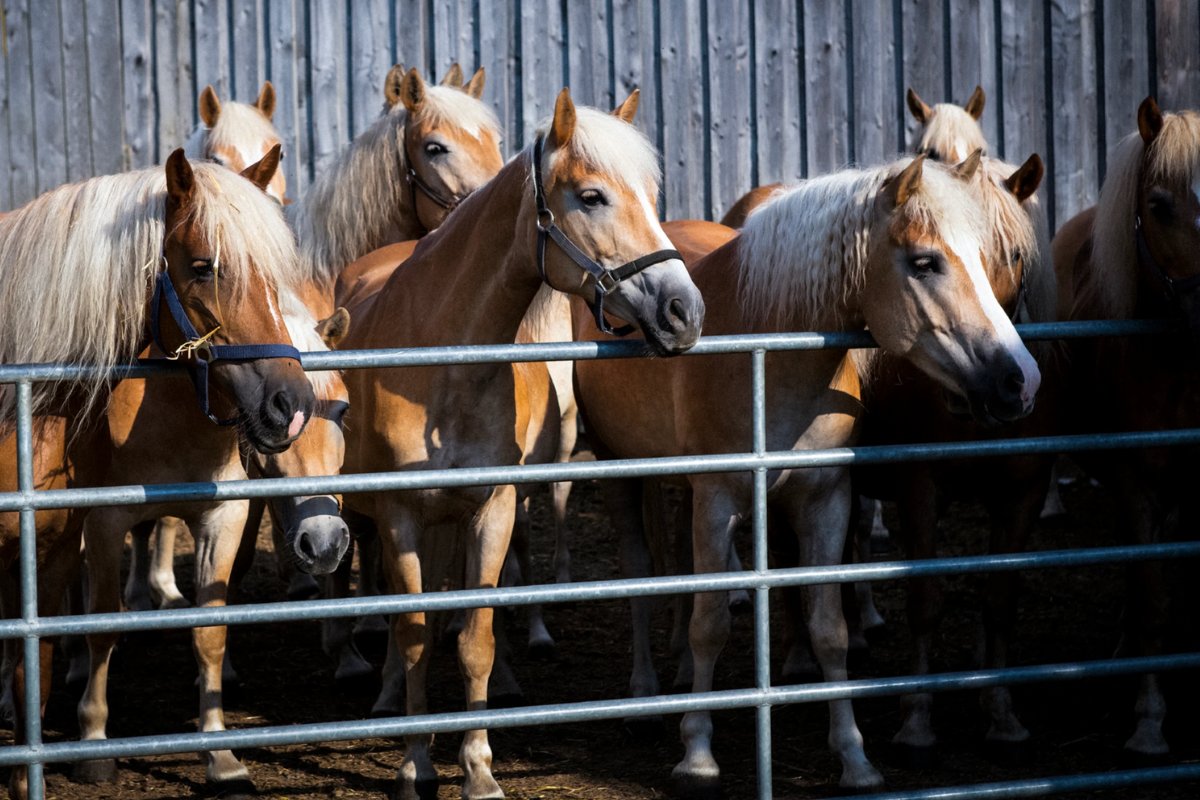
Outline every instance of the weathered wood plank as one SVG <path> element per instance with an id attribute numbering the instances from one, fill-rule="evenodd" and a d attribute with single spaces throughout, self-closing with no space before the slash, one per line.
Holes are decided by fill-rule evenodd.
<path id="1" fill-rule="evenodd" d="M 87 101 L 89 77 L 87 59 L 87 33 L 85 16 L 71 8 L 61 15 L 63 94 L 66 153 L 66 181 L 75 182 L 92 176 L 91 134 L 87 111 L 88 105 Z"/>
<path id="2" fill-rule="evenodd" d="M 565 84 L 563 66 L 565 23 L 561 13 L 561 4 L 555 0 L 521 0 L 521 29 L 520 46 L 523 80 L 522 91 L 522 128 L 526 141 L 531 143 L 538 123 L 552 113 L 557 95 Z"/>
<path id="3" fill-rule="evenodd" d="M 11 174 L 11 134 L 9 126 L 9 110 L 10 102 L 8 82 L 8 72 L 10 68 L 8 53 L 7 23 L 0 13 L 0 47 L 3 51 L 0 56 L 0 211 L 7 211 L 14 207 L 12 196 Z M 1 10 L 4 2 L 0 2 Z"/>
<path id="4" fill-rule="evenodd" d="M 212 85 L 221 100 L 231 99 L 231 70 L 229 46 L 229 23 L 226 0 L 194 0 L 193 11 L 193 32 L 196 60 L 194 66 L 197 94 L 207 85 Z"/>
<path id="5" fill-rule="evenodd" d="M 1200 81 L 1196 78 L 1200 70 L 1200 5 L 1193 0 L 1160 0 L 1156 4 L 1158 101 L 1162 109 L 1169 110 L 1195 109 L 1200 107 Z"/>
<path id="6" fill-rule="evenodd" d="M 18 0 L 6 4 L 6 17 L 5 46 L 10 68 L 8 72 L 10 157 L 9 172 L 13 205 L 18 206 L 34 198 L 38 192 L 36 129 L 35 125 L 32 70 L 32 49 L 30 35 L 30 0 Z"/>
<path id="7" fill-rule="evenodd" d="M 962 105 L 967 101 L 976 86 L 983 87 L 987 100 L 980 123 L 989 146 L 989 154 L 998 153 L 1000 118 L 997 100 L 1001 93 L 995 85 L 997 52 L 996 47 L 994 8 L 992 0 L 950 0 L 950 46 L 949 52 L 951 89 L 947 100 Z"/>
<path id="8" fill-rule="evenodd" d="M 38 186 L 39 193 L 63 184 L 67 179 L 67 155 L 65 127 L 64 85 L 61 23 L 58 3 L 54 2 L 39 3 L 31 9 L 30 32 L 32 42 L 37 43 L 30 49 L 33 60 L 32 79 Z"/>
<path id="9" fill-rule="evenodd" d="M 151 67 L 151 14 L 148 0 L 121 0 L 122 62 L 126 169 L 136 169 L 149 166 L 155 162 L 153 142 L 153 93 Z"/>
<path id="10" fill-rule="evenodd" d="M 661 19 L 662 118 L 663 154 L 666 176 L 665 182 L 664 213 L 668 219 L 703 218 L 705 211 L 704 200 L 706 151 L 704 145 L 705 116 L 703 86 L 699 77 L 702 73 L 700 15 L 699 0 L 687 0 L 682 3 L 664 4 L 660 7 Z"/>
<path id="11" fill-rule="evenodd" d="M 452 64 L 458 62 L 469 78 L 474 67 L 474 37 L 473 0 L 445 0 L 439 3 L 433 20 L 434 38 L 434 71 L 428 75 L 428 79 L 433 82 L 439 81 Z"/>
<path id="12" fill-rule="evenodd" d="M 265 62 L 266 54 L 263 38 L 263 0 L 240 0 L 232 5 L 229 23 L 232 35 L 232 47 L 229 66 L 231 98 L 243 102 L 252 102 L 257 96 L 266 74 Z M 359 12 L 355 9 L 355 17 Z"/>
<path id="13" fill-rule="evenodd" d="M 602 2 L 577 2 L 568 4 L 567 30 L 569 35 L 568 62 L 569 81 L 574 99 L 578 102 L 607 109 L 615 104 L 610 81 L 610 69 L 612 61 L 609 45 L 609 21 L 606 5 Z"/>
<path id="14" fill-rule="evenodd" d="M 904 89 L 912 87 L 928 105 L 955 99 L 947 96 L 948 77 L 946 73 L 944 53 L 944 24 L 942 0 L 902 0 L 903 53 L 903 73 Z M 911 114 L 906 113 L 906 149 L 910 149 L 916 140 L 916 132 L 919 126 Z"/>
<path id="15" fill-rule="evenodd" d="M 312 37 L 309 42 L 310 52 L 312 127 L 312 154 L 314 173 L 318 176 L 348 140 L 346 63 L 347 59 L 343 10 L 329 3 L 315 3 L 310 7 Z"/>
<path id="16" fill-rule="evenodd" d="M 496 113 L 505 135 L 504 150 L 510 156 L 525 145 L 516 107 L 519 93 L 518 59 L 520 51 L 514 28 L 513 4 L 508 0 L 481 0 L 478 20 L 479 32 L 479 63 L 471 68 L 485 67 L 486 81 L 483 100 L 491 105 Z"/>
<path id="17" fill-rule="evenodd" d="M 748 0 L 730 0 L 709 5 L 707 45 L 709 49 L 710 110 L 709 115 L 710 143 L 707 168 L 711 174 L 711 199 L 705 215 L 711 219 L 719 219 L 738 198 L 752 187 L 751 134 L 750 36 L 750 13 Z"/>
<path id="18" fill-rule="evenodd" d="M 1008 161 L 1021 162 L 1035 151 L 1048 161 L 1050 154 L 1046 129 L 1045 74 L 1045 52 L 1043 16 L 1039 7 L 1034 13 L 1027 8 L 1016 9 L 1009 2 L 1002 6 L 1001 37 L 1001 49 L 1004 96 L 1002 113 L 1004 125 L 1004 152 L 999 155 Z M 1053 191 L 1052 186 L 1043 185 L 1041 197 L 1050 198 Z M 1048 175 L 1046 179 L 1052 183 L 1053 175 Z"/>
<path id="19" fill-rule="evenodd" d="M 1150 91 L 1146 10 L 1146 0 L 1102 0 L 1102 15 L 1104 31 L 1102 60 L 1104 64 L 1104 110 L 1103 119 L 1105 142 L 1105 165 L 1108 154 L 1123 137 L 1136 130 L 1136 109 Z"/>
<path id="20" fill-rule="evenodd" d="M 305 8 L 301 0 L 268 0 L 267 12 L 271 23 L 270 58 L 271 66 L 269 77 L 276 91 L 277 107 L 273 121 L 281 137 L 285 156 L 282 165 L 286 175 L 288 196 L 298 198 L 302 196 L 312 177 L 308 155 L 310 138 L 307 122 L 308 91 L 306 86 L 307 60 L 304 38 Z"/>
<path id="21" fill-rule="evenodd" d="M 112 22 L 120 18 L 120 0 L 96 0 L 85 7 L 88 32 L 88 74 L 95 77 L 89 81 L 89 112 L 91 121 L 92 167 L 95 175 L 114 174 L 126 169 L 124 126 L 123 82 L 119 74 L 122 62 L 122 31 Z"/>
<path id="22" fill-rule="evenodd" d="M 851 103 L 854 113 L 855 144 L 853 158 L 858 165 L 867 166 L 886 162 L 896 155 L 900 137 L 898 104 L 902 102 L 898 94 L 895 79 L 896 50 L 893 34 L 893 10 L 890 4 L 881 4 L 866 0 L 851 0 L 851 32 L 854 82 Z"/>
<path id="23" fill-rule="evenodd" d="M 383 87 L 385 78 L 392 64 L 390 26 L 390 11 L 386 0 L 369 0 L 355 5 L 350 20 L 350 91 L 349 138 L 354 138 L 378 118 L 383 101 Z"/>
<path id="24" fill-rule="evenodd" d="M 415 67 L 424 73 L 429 72 L 432 54 L 427 53 L 427 44 L 432 21 L 428 19 L 426 11 L 427 7 L 425 0 L 400 0 L 395 6 L 395 13 L 397 48 L 396 61 L 408 68 Z"/>
<path id="25" fill-rule="evenodd" d="M 847 35 L 843 8 L 839 5 L 833 8 L 806 6 L 804 23 L 805 39 L 805 70 L 808 136 L 807 147 L 809 176 L 820 175 L 846 166 L 850 161 L 848 114 Z"/>
<path id="26" fill-rule="evenodd" d="M 656 4 L 634 0 L 614 0 L 612 8 L 613 50 L 611 54 L 615 87 L 614 104 L 622 101 L 635 88 L 640 89 L 640 103 L 635 123 L 656 145 L 661 147 L 658 110 L 660 91 L 657 69 L 658 49 L 655 44 Z"/>
<path id="27" fill-rule="evenodd" d="M 191 32 L 189 3 L 178 2 L 158 2 L 154 3 L 155 47 L 156 59 L 154 74 L 157 102 L 157 132 L 155 161 L 162 162 L 176 148 L 183 145 L 194 126 L 195 102 L 190 43 Z"/>
<path id="28" fill-rule="evenodd" d="M 1095 5 L 1093 0 L 1056 0 L 1051 5 L 1051 53 L 1055 117 L 1053 135 L 1055 208 L 1058 220 L 1064 221 L 1095 202 L 1097 196 L 1098 150 L 1097 118 L 1094 112 L 1097 101 L 1095 35 Z"/>

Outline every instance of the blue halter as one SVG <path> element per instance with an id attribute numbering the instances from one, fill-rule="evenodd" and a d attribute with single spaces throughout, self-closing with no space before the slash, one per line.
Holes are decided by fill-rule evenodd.
<path id="1" fill-rule="evenodd" d="M 300 352 L 292 345 L 276 344 L 229 345 L 209 343 L 193 326 L 184 309 L 165 265 L 157 278 L 151 302 L 150 316 L 152 340 L 164 354 L 169 352 L 162 342 L 160 307 L 164 300 L 172 317 L 185 339 L 185 343 L 195 346 L 180 348 L 174 358 L 184 355 L 193 356 L 189 363 L 189 371 L 201 410 L 215 424 L 225 426 L 236 424 L 238 417 L 220 419 L 210 411 L 208 384 L 208 369 L 210 364 L 220 361 L 247 361 L 271 358 L 289 358 L 300 359 Z"/>

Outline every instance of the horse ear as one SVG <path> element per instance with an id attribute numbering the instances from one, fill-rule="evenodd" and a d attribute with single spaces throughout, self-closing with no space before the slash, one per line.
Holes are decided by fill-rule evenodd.
<path id="1" fill-rule="evenodd" d="M 1138 128 L 1144 143 L 1149 144 L 1158 136 L 1164 124 L 1164 120 L 1161 110 L 1152 96 L 1148 96 L 1140 105 L 1138 111 Z"/>
<path id="2" fill-rule="evenodd" d="M 640 98 L 640 89 L 634 88 L 625 100 L 614 109 L 612 113 L 627 123 L 632 123 L 638 109 Z"/>
<path id="3" fill-rule="evenodd" d="M 912 162 L 886 184 L 885 190 L 892 199 L 893 207 L 902 206 L 915 192 L 920 184 L 922 177 L 923 164 L 926 157 L 923 153 L 914 158 Z"/>
<path id="4" fill-rule="evenodd" d="M 409 113 L 414 115 L 421 107 L 425 100 L 426 89 L 425 84 L 419 73 L 415 68 L 411 68 L 404 76 L 400 89 L 400 98 Z"/>
<path id="5" fill-rule="evenodd" d="M 479 67 L 471 78 L 467 83 L 464 90 L 467 94 L 476 99 L 481 99 L 484 90 L 486 79 L 485 70 L 483 67 Z"/>
<path id="6" fill-rule="evenodd" d="M 983 113 L 986 99 L 985 94 L 981 86 L 977 85 L 964 107 L 964 109 L 970 116 L 976 120 L 980 119 Z"/>
<path id="7" fill-rule="evenodd" d="M 952 168 L 955 174 L 961 179 L 969 183 L 975 176 L 981 163 L 982 155 L 982 148 L 977 148 L 963 161 Z"/>
<path id="8" fill-rule="evenodd" d="M 204 124 L 210 128 L 214 127 L 219 117 L 220 111 L 220 102 L 215 91 L 211 85 L 207 85 L 200 94 L 198 103 L 200 116 Z"/>
<path id="9" fill-rule="evenodd" d="M 463 86 L 464 77 L 462 68 L 458 62 L 453 62 L 444 76 L 440 81 L 440 85 L 455 88 L 459 88 Z"/>
<path id="10" fill-rule="evenodd" d="M 184 153 L 183 148 L 177 148 L 168 158 L 165 165 L 166 181 L 168 201 L 177 208 L 185 206 L 189 203 L 195 184 L 194 174 L 190 164 Z"/>
<path id="11" fill-rule="evenodd" d="M 906 94 L 907 103 L 911 113 L 917 121 L 923 124 L 927 123 L 933 113 L 931 108 L 925 104 L 913 89 L 909 87 Z"/>
<path id="12" fill-rule="evenodd" d="M 276 94 L 272 83 L 268 80 L 263 83 L 259 94 L 256 100 L 255 105 L 268 120 L 272 120 L 276 105 Z"/>
<path id="13" fill-rule="evenodd" d="M 400 102 L 401 96 L 401 86 L 405 73 L 404 67 L 399 64 L 395 64 L 389 71 L 385 79 L 384 92 L 386 105 L 390 108 L 395 106 Z"/>
<path id="14" fill-rule="evenodd" d="M 1034 153 L 1013 173 L 1003 182 L 1005 186 L 1016 198 L 1019 202 L 1023 202 L 1037 190 L 1044 176 L 1044 163 L 1038 154 Z"/>
<path id="15" fill-rule="evenodd" d="M 350 313 L 343 307 L 338 307 L 332 315 L 318 323 L 315 329 L 329 349 L 335 349 L 348 333 L 350 322 Z"/>
<path id="16" fill-rule="evenodd" d="M 573 135 L 576 123 L 576 113 L 574 104 L 571 98 L 569 89 L 564 87 L 560 92 L 556 100 L 553 118 L 550 130 L 550 145 L 557 148 L 565 146 L 570 140 Z"/>
<path id="17" fill-rule="evenodd" d="M 240 174 L 249 180 L 265 192 L 277 170 L 281 159 L 281 143 L 276 143 L 261 159 L 243 170 Z"/>

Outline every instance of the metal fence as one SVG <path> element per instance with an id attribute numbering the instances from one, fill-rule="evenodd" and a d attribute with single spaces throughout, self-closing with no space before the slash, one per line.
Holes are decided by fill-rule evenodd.
<path id="1" fill-rule="evenodd" d="M 741 588 L 755 591 L 754 687 L 693 694 L 432 714 L 413 717 L 291 725 L 45 744 L 41 738 L 39 670 L 27 670 L 24 702 L 27 744 L 0 748 L 0 765 L 29 765 L 31 799 L 41 800 L 43 763 L 448 732 L 748 707 L 756 708 L 758 798 L 772 797 L 771 707 L 789 704 L 1200 668 L 1200 652 L 778 687 L 770 686 L 769 590 L 789 586 L 1200 557 L 1200 541 L 788 569 L 767 568 L 766 475 L 772 469 L 1200 444 L 1200 429 L 777 452 L 766 451 L 765 352 L 875 346 L 866 333 L 793 333 L 704 337 L 688 354 L 745 353 L 752 359 L 753 449 L 748 453 L 593 462 L 182 484 L 124 486 L 36 491 L 32 471 L 31 387 L 34 382 L 83 377 L 89 368 L 63 365 L 0 365 L 0 384 L 16 384 L 19 491 L 0 493 L 0 511 L 20 511 L 21 619 L 0 621 L 0 639 L 23 638 L 26 663 L 37 663 L 39 639 L 58 635 L 308 620 L 369 614 L 612 599 Z M 751 470 L 754 475 L 753 568 L 749 571 L 496 589 L 475 589 L 424 594 L 44 618 L 37 616 L 35 513 L 38 509 L 443 487 L 686 474 Z M 607 342 L 420 348 L 305 354 L 303 364 L 309 370 L 638 357 L 643 349 L 638 342 Z M 1200 779 L 1200 763 L 871 795 L 870 799 L 1016 797 Z M 1139 321 L 1035 323 L 1017 327 L 1025 340 L 1124 335 L 1164 335 L 1164 324 Z M 123 369 L 122 376 L 150 377 L 178 368 L 145 363 Z"/>

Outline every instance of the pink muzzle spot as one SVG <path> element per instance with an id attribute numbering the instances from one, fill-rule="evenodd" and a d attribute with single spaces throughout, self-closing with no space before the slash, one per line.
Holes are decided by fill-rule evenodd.
<path id="1" fill-rule="evenodd" d="M 303 429 L 306 421 L 305 414 L 301 411 L 297 411 L 293 417 L 288 429 L 288 436 L 294 438 L 298 436 Z"/>

